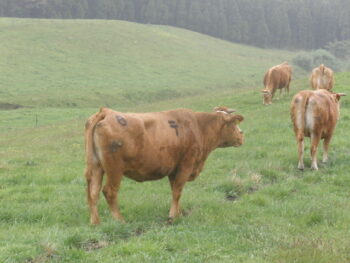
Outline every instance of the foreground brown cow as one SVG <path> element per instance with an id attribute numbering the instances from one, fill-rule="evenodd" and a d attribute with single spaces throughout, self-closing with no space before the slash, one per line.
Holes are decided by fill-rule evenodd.
<path id="1" fill-rule="evenodd" d="M 298 169 L 303 170 L 304 168 L 303 156 L 304 152 L 304 136 L 311 138 L 311 158 L 312 156 L 311 168 L 318 171 L 317 158 L 317 148 L 321 139 L 324 139 L 323 148 L 324 146 L 323 158 L 323 162 L 327 162 L 329 145 L 331 139 L 338 119 L 339 119 L 339 101 L 341 96 L 346 96 L 342 93 L 333 93 L 323 89 L 314 91 L 306 90 L 297 93 L 292 99 L 290 111 L 292 121 L 294 126 L 294 130 L 298 145 L 298 152 L 299 158 Z"/>
<path id="2" fill-rule="evenodd" d="M 330 90 L 333 88 L 334 84 L 333 71 L 329 68 L 325 67 L 322 63 L 320 66 L 312 70 L 310 81 L 312 89 L 323 89 Z"/>
<path id="3" fill-rule="evenodd" d="M 87 198 L 90 209 L 91 223 L 95 224 L 99 223 L 97 204 L 101 188 L 103 176 L 106 172 L 106 183 L 103 192 L 111 211 L 112 215 L 115 219 L 123 220 L 117 204 L 117 194 L 123 175 L 139 182 L 160 179 L 167 176 L 171 186 L 173 199 L 169 215 L 170 221 L 180 214 L 179 200 L 185 183 L 195 179 L 203 169 L 204 163 L 211 151 L 219 147 L 239 146 L 243 144 L 244 135 L 237 125 L 244 119 L 241 115 L 231 115 L 232 110 L 222 107 L 217 107 L 213 113 L 195 112 L 185 109 L 151 113 L 123 113 L 104 108 L 89 118 L 86 124 L 85 132 L 87 165 L 85 172 L 87 183 Z"/>
<path id="4" fill-rule="evenodd" d="M 291 80 L 292 70 L 288 63 L 286 62 L 285 62 L 281 64 L 273 67 L 268 70 L 265 74 L 263 83 L 264 83 L 265 88 L 261 91 L 263 95 L 263 104 L 266 105 L 272 104 L 272 99 L 277 89 L 280 89 L 280 95 L 281 93 L 283 88 L 286 88 L 286 91 L 289 95 L 289 87 Z"/>

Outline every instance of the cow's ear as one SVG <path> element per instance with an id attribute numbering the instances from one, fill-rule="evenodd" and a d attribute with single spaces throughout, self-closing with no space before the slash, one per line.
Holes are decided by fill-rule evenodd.
<path id="1" fill-rule="evenodd" d="M 233 123 L 237 125 L 244 120 L 243 116 L 241 115 L 230 115 L 225 118 L 226 122 L 231 123 Z"/>
<path id="2" fill-rule="evenodd" d="M 234 109 L 228 108 L 226 112 L 230 114 L 234 112 L 236 112 L 236 110 Z"/>
<path id="3" fill-rule="evenodd" d="M 235 109 L 232 109 L 225 106 L 218 106 L 213 109 L 215 112 L 222 112 L 230 114 L 236 111 Z"/>
<path id="4" fill-rule="evenodd" d="M 336 93 L 336 99 L 339 101 L 342 96 L 346 96 L 346 94 L 344 93 Z"/>

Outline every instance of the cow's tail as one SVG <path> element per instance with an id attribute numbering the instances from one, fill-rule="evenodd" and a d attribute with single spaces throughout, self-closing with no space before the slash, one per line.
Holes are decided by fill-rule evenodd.
<path id="1" fill-rule="evenodd" d="M 325 67 L 324 64 L 321 64 L 320 67 L 319 66 L 322 76 L 323 76 L 325 72 L 323 71 L 325 71 Z"/>
<path id="2" fill-rule="evenodd" d="M 87 121 L 85 125 L 85 146 L 86 160 L 87 168 L 89 168 L 93 166 L 98 160 L 94 148 L 94 138 L 93 138 L 95 127 L 97 123 L 105 118 L 107 113 L 107 109 L 105 108 L 101 108 L 99 112 L 91 116 Z"/>
<path id="3" fill-rule="evenodd" d="M 295 109 L 293 120 L 296 130 L 295 128 L 296 137 L 298 141 L 302 141 L 304 138 L 304 133 L 306 122 L 306 113 L 309 102 L 309 96 L 302 96 L 300 97 L 293 100 L 293 101 Z"/>

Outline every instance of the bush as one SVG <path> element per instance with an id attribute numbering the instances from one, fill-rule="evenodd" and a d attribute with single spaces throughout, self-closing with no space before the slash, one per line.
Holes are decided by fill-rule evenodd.
<path id="1" fill-rule="evenodd" d="M 337 41 L 329 43 L 325 46 L 325 49 L 331 53 L 336 57 L 342 59 L 350 59 L 350 40 L 347 40 L 343 41 Z"/>
<path id="2" fill-rule="evenodd" d="M 321 64 L 323 64 L 328 67 L 329 67 L 335 71 L 339 71 L 340 69 L 340 63 L 336 57 L 326 50 L 322 49 L 318 49 L 310 52 L 304 52 L 300 53 L 293 59 L 293 63 L 306 70 L 309 71 L 316 67 L 317 67 Z"/>
<path id="3" fill-rule="evenodd" d="M 293 59 L 293 63 L 306 70 L 310 70 L 312 67 L 313 61 L 312 57 L 309 53 L 305 52 L 301 53 L 300 53 Z"/>

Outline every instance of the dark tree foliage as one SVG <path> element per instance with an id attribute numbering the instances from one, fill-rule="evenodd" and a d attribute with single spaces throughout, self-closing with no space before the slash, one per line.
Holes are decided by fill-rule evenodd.
<path id="1" fill-rule="evenodd" d="M 331 42 L 350 39 L 350 0 L 0 0 L 0 16 L 13 17 L 54 18 L 64 18 L 115 19 L 133 21 L 143 23 L 162 24 L 176 26 L 207 34 L 232 41 L 261 47 L 317 49 Z"/>

